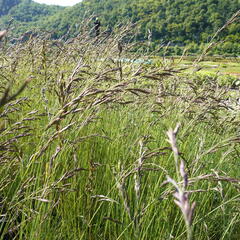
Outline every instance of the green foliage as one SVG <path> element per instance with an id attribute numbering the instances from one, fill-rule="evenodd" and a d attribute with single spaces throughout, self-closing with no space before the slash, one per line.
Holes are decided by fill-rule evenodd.
<path id="1" fill-rule="evenodd" d="M 200 73 L 196 74 L 195 79 L 197 81 L 202 84 L 209 84 L 209 83 L 214 81 L 221 87 L 230 87 L 232 88 L 239 87 L 239 80 L 237 77 L 229 75 L 223 75 L 217 76 L 219 75 L 215 73 L 211 73 L 207 72 L 209 73 Z"/>
<path id="2" fill-rule="evenodd" d="M 179 46 L 171 52 L 174 54 L 180 54 L 179 47 L 186 46 L 197 44 L 198 47 L 194 47 L 190 52 L 195 53 L 201 51 L 199 47 L 200 43 L 206 43 L 210 41 L 211 37 L 219 28 L 223 26 L 226 22 L 239 8 L 240 4 L 240 0 L 209 0 L 205 1 L 197 0 L 103 0 L 84 0 L 80 3 L 72 7 L 63 8 L 34 3 L 30 0 L 22 0 L 20 4 L 18 0 L 10 1 L 0 0 L 7 3 L 1 14 L 8 14 L 8 17 L 0 18 L 0 23 L 6 24 L 10 17 L 14 17 L 16 21 L 16 27 L 14 31 L 19 34 L 34 27 L 46 29 L 55 32 L 54 36 L 57 38 L 69 32 L 70 36 L 77 35 L 79 22 L 85 17 L 95 14 L 100 18 L 102 25 L 102 29 L 107 29 L 111 31 L 118 24 L 122 25 L 129 21 L 132 22 L 139 22 L 139 33 L 136 40 L 142 40 L 147 38 L 150 29 L 152 33 L 151 39 L 156 47 L 161 43 L 166 43 L 171 42 L 172 46 Z M 217 40 L 226 40 L 226 43 L 222 44 L 214 53 L 227 53 L 236 55 L 240 53 L 240 45 L 239 41 L 240 37 L 240 26 L 239 22 L 235 22 L 219 34 Z"/>
<path id="3" fill-rule="evenodd" d="M 40 29 L 44 27 L 43 23 L 46 19 L 60 11 L 65 8 L 58 6 L 50 6 L 43 4 L 39 4 L 30 0 L 22 0 L 17 2 L 14 6 L 13 3 L 8 9 L 8 14 L 1 17 L 0 20 L 0 24 L 5 25 L 7 25 L 10 19 L 13 18 L 15 27 L 14 25 L 12 32 L 14 36 L 20 35 L 27 31 L 32 30 L 36 28 Z M 5 3 L 3 3 L 5 7 L 6 6 L 10 6 Z"/>
<path id="4" fill-rule="evenodd" d="M 172 41 L 179 44 L 183 44 L 187 41 L 197 42 L 196 43 L 208 41 L 211 34 L 212 34 L 228 20 L 239 8 L 239 0 L 210 0 L 206 1 L 192 0 L 160 0 L 103 0 L 86 0 L 82 3 L 73 7 L 74 11 L 81 12 L 89 11 L 99 15 L 104 25 L 113 27 L 119 23 L 123 23 L 127 20 L 134 22 L 140 21 L 141 25 L 141 31 L 139 37 L 141 40 L 147 33 L 149 28 L 153 34 L 153 40 L 157 40 Z M 236 34 L 240 24 L 237 24 L 231 28 L 231 34 Z M 229 35 L 225 31 L 224 36 Z"/>
<path id="5" fill-rule="evenodd" d="M 4 15 L 8 14 L 9 10 L 16 5 L 20 3 L 20 0 L 0 0 L 0 18 L 3 14 Z"/>
<path id="6" fill-rule="evenodd" d="M 42 5 L 35 2 L 29 1 L 22 1 L 22 3 L 11 9 L 10 14 L 16 21 L 21 22 L 34 22 L 39 21 L 39 18 L 42 18 L 46 16 L 50 16 L 54 14 L 60 10 L 62 8 L 57 6 L 52 6 Z"/>

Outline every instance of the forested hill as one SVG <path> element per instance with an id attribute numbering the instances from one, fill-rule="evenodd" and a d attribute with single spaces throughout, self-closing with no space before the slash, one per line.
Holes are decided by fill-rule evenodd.
<path id="1" fill-rule="evenodd" d="M 44 27 L 44 23 L 47 19 L 53 15 L 62 11 L 65 7 L 55 6 L 51 6 L 44 4 L 40 4 L 30 0 L 0 0 L 0 29 L 6 27 L 11 19 L 13 19 L 13 28 L 11 32 L 15 35 L 20 35 L 27 31 L 31 30 L 34 28 L 40 28 Z"/>
<path id="2" fill-rule="evenodd" d="M 110 25 L 112 27 L 118 23 L 123 23 L 130 19 L 133 23 L 139 21 L 141 24 L 141 37 L 145 36 L 149 28 L 152 32 L 153 36 L 153 40 L 157 40 L 161 39 L 169 41 L 169 40 L 182 43 L 191 41 L 196 42 L 208 41 L 210 35 L 220 27 L 236 12 L 240 9 L 240 0 L 159 0 L 86 0 L 81 4 L 76 5 L 71 9 L 71 13 L 75 13 L 70 16 L 71 22 L 75 21 L 74 16 L 78 16 L 80 12 L 87 12 L 85 11 L 95 12 L 99 17 L 105 26 Z M 240 25 L 235 24 L 224 34 L 237 35 L 236 40 L 239 39 Z M 62 18 L 62 22 L 67 22 L 68 14 L 66 14 L 66 18 Z"/>
<path id="3" fill-rule="evenodd" d="M 56 31 L 56 37 L 66 33 L 71 25 L 73 30 L 84 15 L 93 13 L 97 14 L 102 24 L 103 28 L 112 28 L 119 23 L 125 23 L 126 21 L 139 22 L 141 29 L 139 36 L 139 40 L 145 38 L 149 30 L 151 30 L 153 41 L 157 43 L 161 41 L 170 41 L 175 44 L 182 45 L 193 43 L 197 44 L 201 43 L 208 42 L 211 35 L 220 27 L 235 13 L 240 9 L 240 0 L 146 0 L 84 0 L 80 3 L 72 7 L 63 8 L 35 3 L 30 0 L 0 0 L 0 7 L 5 2 L 11 3 L 10 8 L 3 8 L 0 14 L 6 14 L 0 19 L 0 23 L 5 23 L 12 15 L 18 24 L 18 30 L 15 32 L 21 32 L 29 27 L 36 26 Z M 229 43 L 240 46 L 240 19 L 237 22 L 233 24 L 226 30 L 221 33 L 221 37 Z"/>
<path id="4" fill-rule="evenodd" d="M 9 10 L 16 5 L 20 3 L 20 0 L 0 0 L 0 16 L 2 16 L 8 14 Z"/>

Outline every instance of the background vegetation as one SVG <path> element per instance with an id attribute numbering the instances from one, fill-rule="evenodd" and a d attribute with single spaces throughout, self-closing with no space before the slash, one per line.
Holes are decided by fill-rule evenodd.
<path id="1" fill-rule="evenodd" d="M 32 0 L 17 0 L 13 1 L 5 0 L 1 0 L 0 5 L 5 6 L 0 8 L 0 23 L 5 26 L 12 16 L 15 20 L 15 26 L 12 32 L 19 35 L 34 27 L 54 31 L 53 37 L 57 38 L 69 32 L 69 37 L 76 36 L 79 32 L 79 24 L 84 17 L 89 16 L 93 13 L 97 15 L 101 21 L 103 30 L 112 31 L 118 24 L 123 25 L 127 22 L 139 22 L 141 27 L 136 38 L 139 42 L 147 38 L 154 42 L 153 50 L 157 48 L 161 45 L 170 43 L 171 50 L 168 54 L 181 55 L 185 46 L 189 48 L 192 53 L 199 53 L 210 40 L 212 35 L 221 27 L 222 27 L 231 16 L 240 9 L 240 0 L 209 0 L 205 1 L 195 0 L 115 0 L 85 0 L 73 7 L 63 8 L 34 3 Z M 223 54 L 238 55 L 240 52 L 240 24 L 238 20 L 228 28 L 221 32 L 218 37 L 225 41 L 211 52 L 214 54 Z"/>

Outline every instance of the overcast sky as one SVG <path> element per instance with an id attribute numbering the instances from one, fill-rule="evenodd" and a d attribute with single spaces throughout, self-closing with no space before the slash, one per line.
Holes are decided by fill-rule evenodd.
<path id="1" fill-rule="evenodd" d="M 66 6 L 71 6 L 77 3 L 81 2 L 81 0 L 34 0 L 35 2 L 49 4 L 57 5 Z"/>

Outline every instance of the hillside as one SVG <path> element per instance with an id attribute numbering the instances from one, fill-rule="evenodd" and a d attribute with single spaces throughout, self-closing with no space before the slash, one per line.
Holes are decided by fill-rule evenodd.
<path id="1" fill-rule="evenodd" d="M 120 0 L 86 0 L 81 4 L 75 5 L 71 11 L 76 13 L 89 11 L 97 14 L 101 18 L 104 25 L 108 25 L 112 27 L 118 23 L 123 23 L 128 20 L 134 22 L 140 21 L 141 25 L 141 37 L 143 38 L 150 28 L 152 32 L 154 40 L 162 39 L 168 41 L 182 42 L 191 41 L 199 43 L 200 42 L 208 40 L 210 34 L 211 34 L 224 24 L 236 11 L 240 9 L 240 0 L 209 0 L 205 1 L 197 0 Z M 236 35 L 235 34 L 239 33 L 239 26 L 234 25 L 225 35 L 230 34 Z"/>
<path id="2" fill-rule="evenodd" d="M 12 32 L 13 35 L 16 36 L 23 34 L 25 32 L 34 28 L 43 28 L 43 22 L 48 18 L 58 12 L 62 11 L 65 7 L 55 6 L 50 6 L 45 4 L 41 4 L 34 2 L 30 0 L 0 0 L 0 28 L 2 25 L 2 28 L 7 25 L 9 21 L 13 18 L 14 20 Z"/>
<path id="3" fill-rule="evenodd" d="M 240 9 L 240 0 L 209 0 L 205 1 L 197 0 L 86 0 L 72 7 L 63 8 L 35 3 L 30 0 L 22 0 L 20 4 L 16 4 L 21 0 L 10 1 L 13 6 L 10 11 L 4 10 L 9 13 L 0 19 L 0 23 L 6 23 L 8 18 L 13 17 L 18 24 L 18 29 L 14 31 L 19 33 L 30 27 L 36 26 L 56 32 L 56 38 L 67 32 L 70 27 L 74 31 L 81 18 L 86 15 L 97 14 L 101 21 L 103 28 L 113 28 L 119 23 L 123 24 L 128 21 L 140 23 L 140 33 L 138 36 L 138 40 L 146 39 L 149 29 L 152 33 L 152 39 L 155 45 L 164 42 L 172 42 L 172 44 L 181 46 L 192 44 L 196 47 L 201 43 L 207 43 L 213 33 L 217 31 L 230 17 Z M 238 21 L 231 25 L 228 29 L 223 31 L 219 36 L 222 40 L 226 40 L 225 46 L 226 52 L 240 52 L 240 22 Z"/>
<path id="4" fill-rule="evenodd" d="M 8 14 L 9 10 L 16 5 L 20 3 L 20 0 L 0 0 L 0 16 L 2 16 Z"/>

